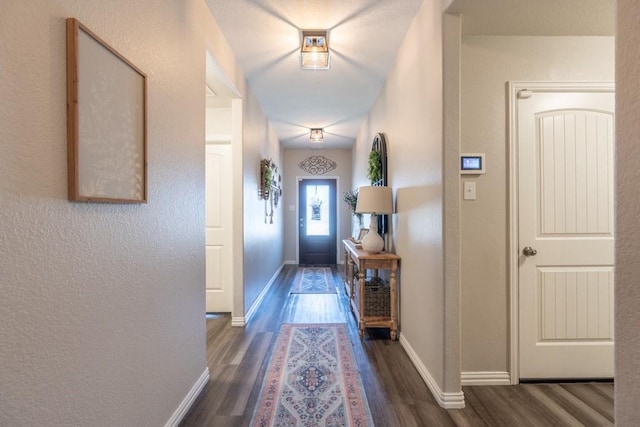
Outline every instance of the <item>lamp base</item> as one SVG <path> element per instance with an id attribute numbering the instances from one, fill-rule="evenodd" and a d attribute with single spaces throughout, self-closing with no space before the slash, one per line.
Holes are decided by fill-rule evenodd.
<path id="1" fill-rule="evenodd" d="M 376 253 L 381 252 L 384 248 L 384 241 L 382 237 L 378 234 L 377 229 L 377 215 L 372 214 L 370 227 L 368 233 L 363 237 L 362 242 L 362 249 L 369 252 Z"/>

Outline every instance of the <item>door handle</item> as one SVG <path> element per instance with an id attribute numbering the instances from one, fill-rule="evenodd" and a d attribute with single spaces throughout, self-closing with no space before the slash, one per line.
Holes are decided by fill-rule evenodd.
<path id="1" fill-rule="evenodd" d="M 534 256 L 537 254 L 537 250 L 529 246 L 523 248 L 523 254 L 528 257 Z"/>

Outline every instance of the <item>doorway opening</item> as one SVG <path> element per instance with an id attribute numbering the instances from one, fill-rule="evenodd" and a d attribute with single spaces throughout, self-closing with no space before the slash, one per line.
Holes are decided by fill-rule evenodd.
<path id="1" fill-rule="evenodd" d="M 242 155 L 240 142 L 242 137 L 242 101 L 234 87 L 228 80 L 209 51 L 206 51 L 206 85 L 204 89 L 206 96 L 205 125 L 205 233 L 205 251 L 206 313 L 235 313 L 242 310 L 234 310 L 234 300 L 243 296 L 242 276 L 235 267 L 242 264 L 242 256 L 235 253 L 234 248 L 242 248 L 242 242 L 238 240 L 237 229 L 243 225 L 234 217 L 233 212 L 242 204 L 232 196 L 242 184 L 241 170 L 238 166 L 238 160 Z"/>

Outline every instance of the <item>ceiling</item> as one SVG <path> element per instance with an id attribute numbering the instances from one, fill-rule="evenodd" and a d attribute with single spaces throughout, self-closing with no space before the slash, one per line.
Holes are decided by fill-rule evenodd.
<path id="1" fill-rule="evenodd" d="M 366 116 L 378 94 L 408 29 L 423 2 L 417 0 L 205 0 L 233 51 L 265 113 L 284 148 L 300 148 L 319 147 L 309 141 L 309 128 L 323 128 L 324 132 L 323 149 L 351 147 Z M 556 36 L 579 35 L 613 35 L 614 0 L 453 0 L 447 12 L 463 15 L 463 33 L 470 35 L 545 35 Z M 331 54 L 330 70 L 300 70 L 299 54 L 302 29 L 329 29 L 329 46 Z M 223 75 L 209 73 L 207 80 L 219 97 L 233 96 Z M 215 62 L 210 57 L 207 64 Z"/>
<path id="2" fill-rule="evenodd" d="M 368 111 L 379 92 L 403 39 L 423 0 L 205 0 L 232 49 L 265 113 L 269 119 L 284 148 L 298 147 L 305 148 L 312 146 L 309 137 L 309 128 L 324 128 L 323 148 L 350 148 Z M 301 70 L 299 54 L 302 29 L 329 29 L 329 46 L 331 54 L 331 66 L 329 70 Z"/>
<path id="3" fill-rule="evenodd" d="M 511 35 L 534 36 L 614 36 L 614 14 L 615 0 L 454 0 L 447 10 L 448 13 L 463 15 L 463 34 L 468 35 Z"/>

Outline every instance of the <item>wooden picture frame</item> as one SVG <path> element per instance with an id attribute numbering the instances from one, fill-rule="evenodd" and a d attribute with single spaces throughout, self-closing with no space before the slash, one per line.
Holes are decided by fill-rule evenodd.
<path id="1" fill-rule="evenodd" d="M 125 58 L 74 18 L 67 18 L 67 135 L 68 157 L 68 199 L 74 201 L 118 203 L 147 203 L 146 84 L 146 75 Z"/>
<path id="2" fill-rule="evenodd" d="M 361 242 L 364 237 L 369 231 L 369 229 L 367 228 L 362 228 L 359 230 L 359 234 L 357 240 L 359 242 Z"/>

